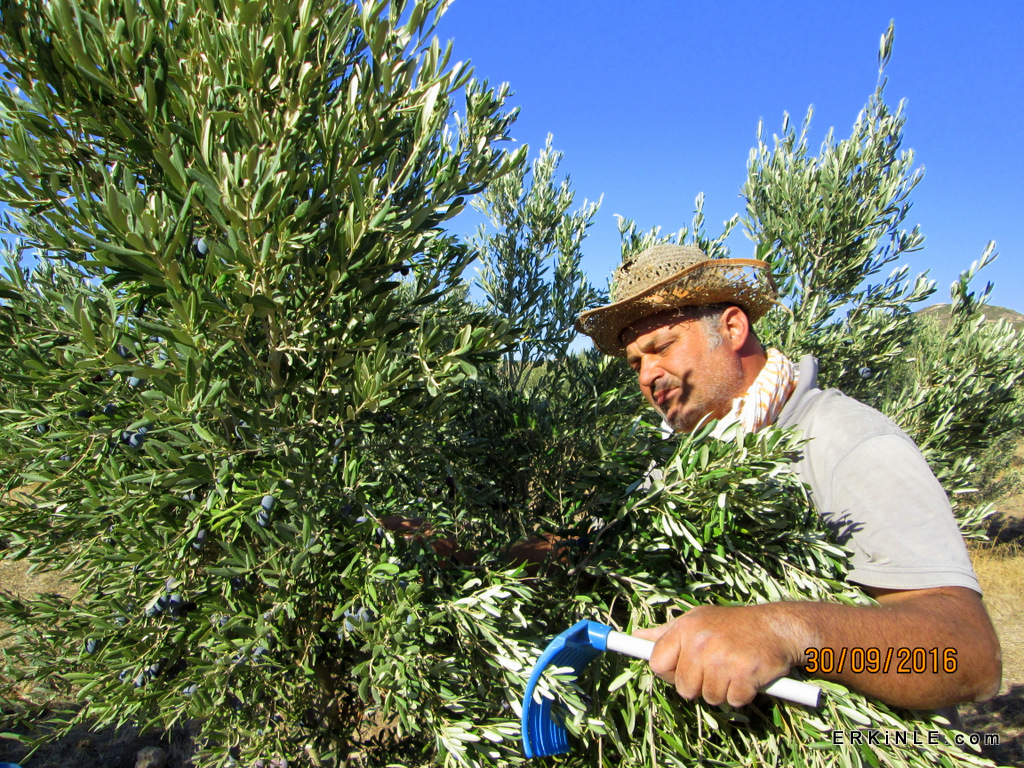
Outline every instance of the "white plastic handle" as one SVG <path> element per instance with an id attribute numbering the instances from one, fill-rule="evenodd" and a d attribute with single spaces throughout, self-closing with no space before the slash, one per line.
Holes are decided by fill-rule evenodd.
<path id="1" fill-rule="evenodd" d="M 760 689 L 767 694 L 796 703 L 815 708 L 819 705 L 820 690 L 818 686 L 805 682 L 783 677 Z M 654 648 L 654 642 L 615 631 L 610 631 L 607 637 L 607 649 L 627 655 L 631 657 L 649 661 Z"/>

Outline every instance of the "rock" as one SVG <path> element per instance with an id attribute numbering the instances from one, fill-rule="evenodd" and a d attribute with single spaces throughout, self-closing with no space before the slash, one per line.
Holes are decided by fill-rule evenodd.
<path id="1" fill-rule="evenodd" d="M 136 768 L 166 768 L 167 762 L 167 755 L 160 747 L 145 747 L 137 752 L 136 764 Z"/>

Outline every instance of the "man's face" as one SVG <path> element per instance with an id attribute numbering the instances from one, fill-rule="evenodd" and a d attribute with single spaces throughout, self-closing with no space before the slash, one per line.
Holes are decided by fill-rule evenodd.
<path id="1" fill-rule="evenodd" d="M 676 431 L 691 431 L 707 417 L 721 418 L 729 412 L 733 400 L 745 390 L 742 366 L 727 338 L 713 348 L 700 319 L 681 319 L 667 313 L 643 319 L 623 332 L 622 340 L 626 345 L 627 362 L 637 372 L 639 387 L 650 403 Z"/>

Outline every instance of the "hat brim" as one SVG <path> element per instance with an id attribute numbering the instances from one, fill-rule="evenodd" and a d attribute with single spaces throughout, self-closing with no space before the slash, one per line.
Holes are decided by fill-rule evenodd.
<path id="1" fill-rule="evenodd" d="M 741 306 L 746 312 L 751 322 L 758 320 L 775 304 L 777 292 L 766 261 L 752 259 L 707 259 L 690 266 L 636 294 L 619 301 L 581 313 L 576 320 L 576 329 L 592 338 L 596 347 L 606 355 L 625 357 L 625 348 L 620 339 L 623 330 L 642 319 L 661 312 L 688 306 L 700 306 L 719 303 L 729 303 Z"/>

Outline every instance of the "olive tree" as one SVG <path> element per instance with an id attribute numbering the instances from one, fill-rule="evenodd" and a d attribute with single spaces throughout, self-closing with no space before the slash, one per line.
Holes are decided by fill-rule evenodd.
<path id="1" fill-rule="evenodd" d="M 971 291 L 972 279 L 995 255 L 992 243 L 950 288 L 952 321 L 940 330 L 914 313 L 914 308 L 935 295 L 936 283 L 923 273 L 912 280 L 900 257 L 923 248 L 925 238 L 917 226 L 905 228 L 911 209 L 910 195 L 924 174 L 914 167 L 914 151 L 903 148 L 905 115 L 902 101 L 894 111 L 884 100 L 884 68 L 892 54 L 893 29 L 891 25 L 880 42 L 878 87 L 856 122 L 849 138 L 837 141 L 830 130 L 817 155 L 809 153 L 810 110 L 799 132 L 787 120 L 770 148 L 760 126 L 743 193 L 748 203 L 744 222 L 758 254 L 769 259 L 780 284 L 781 301 L 787 309 L 770 314 L 764 336 L 790 355 L 813 354 L 819 359 L 821 387 L 834 386 L 882 410 L 905 428 L 920 446 L 954 501 L 962 529 L 967 536 L 979 536 L 989 507 L 963 509 L 957 499 L 974 486 L 978 456 L 994 441 L 1021 423 L 1022 415 L 1014 396 L 1023 378 L 1024 339 L 1007 324 L 985 322 L 984 309 L 988 288 L 979 296 Z"/>
<path id="2" fill-rule="evenodd" d="M 518 164 L 522 155 L 500 149 L 514 116 L 502 109 L 506 91 L 480 82 L 431 35 L 445 4 L 437 0 L 316 4 L 301 0 L 212 3 L 199 0 L 8 3 L 0 19 L 0 192 L 7 206 L 8 268 L 0 284 L 3 402 L 0 444 L 6 486 L 0 522 L 9 558 L 24 558 L 41 569 L 58 569 L 78 589 L 75 598 L 1 599 L 15 644 L 8 651 L 7 675 L 45 682 L 78 698 L 77 720 L 165 727 L 187 720 L 201 721 L 203 765 L 279 757 L 321 763 L 343 760 L 351 750 L 408 752 L 427 764 L 446 751 L 447 729 L 462 718 L 445 696 L 454 652 L 455 597 L 474 594 L 464 573 L 445 573 L 438 607 L 428 604 L 440 564 L 428 546 L 395 538 L 381 523 L 397 502 L 382 480 L 374 440 L 396 424 L 417 427 L 472 375 L 481 355 L 504 345 L 502 323 L 469 323 L 454 332 L 421 311 L 455 288 L 468 257 L 439 228 L 474 194 Z"/>

